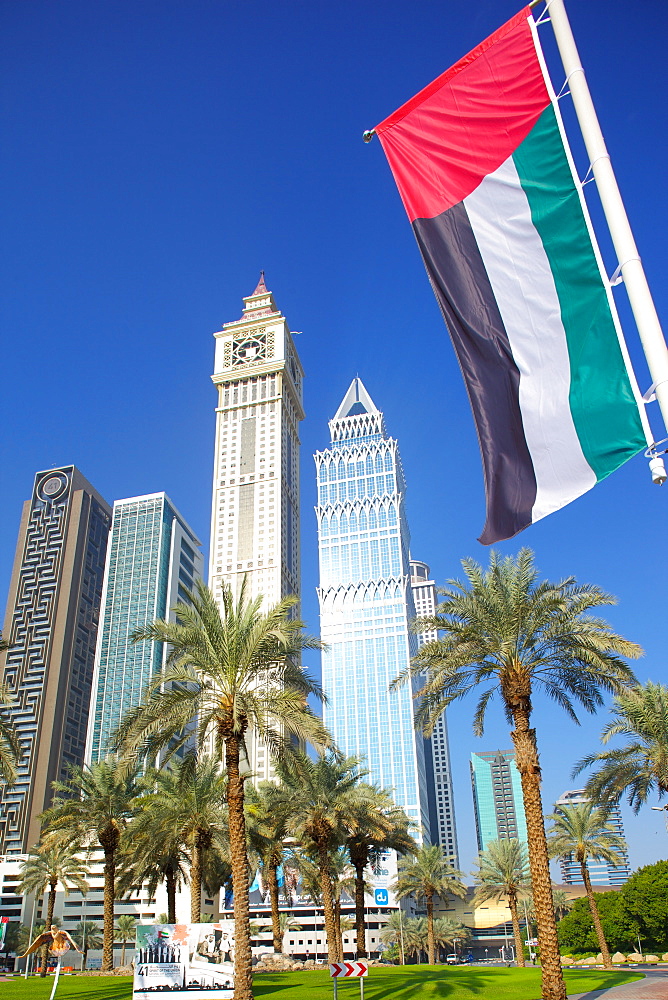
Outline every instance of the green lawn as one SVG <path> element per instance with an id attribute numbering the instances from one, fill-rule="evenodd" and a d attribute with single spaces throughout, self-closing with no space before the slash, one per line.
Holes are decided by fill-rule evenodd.
<path id="1" fill-rule="evenodd" d="M 470 1000 L 488 997 L 494 1000 L 537 1000 L 540 996 L 540 970 L 535 968 L 524 969 L 481 967 L 413 967 L 372 968 L 365 982 L 365 1000 Z M 255 977 L 255 996 L 267 1000 L 333 1000 L 332 981 L 326 971 L 305 971 L 290 973 L 260 974 Z M 55 1000 L 132 1000 L 131 981 L 129 977 L 86 977 L 69 976 L 61 978 Z M 569 995 L 601 989 L 643 978 L 640 974 L 628 971 L 608 973 L 598 970 L 566 971 L 565 976 Z M 48 1000 L 53 983 L 52 977 L 45 978 L 15 979 L 0 983 L 0 1000 Z M 359 980 L 338 981 L 338 1000 L 359 1000 Z"/>

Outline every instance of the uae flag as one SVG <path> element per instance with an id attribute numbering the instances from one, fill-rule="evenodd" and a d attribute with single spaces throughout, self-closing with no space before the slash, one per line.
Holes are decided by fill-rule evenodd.
<path id="1" fill-rule="evenodd" d="M 507 538 L 578 497 L 647 446 L 645 414 L 621 332 L 619 322 L 538 40 L 535 25 L 528 6 L 376 128 L 405 206 L 464 375 L 481 447 L 488 514 L 480 541 L 487 544 Z"/>

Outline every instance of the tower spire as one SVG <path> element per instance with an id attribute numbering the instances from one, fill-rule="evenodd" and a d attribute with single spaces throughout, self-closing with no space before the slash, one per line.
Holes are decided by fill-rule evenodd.
<path id="1" fill-rule="evenodd" d="M 252 295 L 264 294 L 268 291 L 266 287 L 265 280 L 265 274 L 264 270 L 260 270 L 260 277 L 256 287 Z"/>

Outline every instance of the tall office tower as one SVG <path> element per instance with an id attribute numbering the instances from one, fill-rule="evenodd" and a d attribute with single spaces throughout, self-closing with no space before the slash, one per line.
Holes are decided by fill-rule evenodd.
<path id="1" fill-rule="evenodd" d="M 50 804 L 52 781 L 66 779 L 69 766 L 83 764 L 106 550 L 112 509 L 73 465 L 37 473 L 31 500 L 24 503 L 5 619 L 4 636 L 11 646 L 4 656 L 4 677 L 17 703 L 11 714 L 25 752 L 14 788 L 0 787 L 0 854 L 11 855 L 28 851 L 38 841 L 40 828 L 37 816 Z"/>
<path id="2" fill-rule="evenodd" d="M 265 608 L 290 594 L 300 596 L 299 425 L 304 416 L 302 402 L 303 372 L 286 319 L 276 306 L 262 274 L 254 293 L 244 299 L 243 316 L 216 333 L 215 371 L 212 379 L 218 390 L 209 579 L 212 590 L 218 594 L 225 583 L 237 594 L 245 576 L 248 597 L 263 595 Z M 260 781 L 273 775 L 268 751 L 262 742 L 252 739 L 247 740 L 250 769 Z"/>
<path id="3" fill-rule="evenodd" d="M 622 864 L 616 866 L 609 864 L 601 859 L 589 859 L 587 865 L 592 883 L 616 886 L 623 885 L 629 878 L 631 873 L 627 848 L 624 840 L 624 849 L 620 852 L 622 857 Z M 560 866 L 564 883 L 568 885 L 582 885 L 583 881 L 579 862 L 571 856 L 560 860 Z M 555 809 L 565 806 L 582 804 L 589 801 L 584 794 L 584 789 L 565 791 L 555 803 Z M 623 823 L 620 809 L 618 805 L 610 805 L 608 815 L 608 823 L 614 833 L 625 839 Z"/>
<path id="4" fill-rule="evenodd" d="M 520 776 L 515 763 L 514 751 L 471 753 L 471 775 L 478 848 L 484 851 L 491 840 L 516 838 L 526 845 L 527 835 Z"/>
<path id="5" fill-rule="evenodd" d="M 408 625 L 415 615 L 410 577 L 409 534 L 405 508 L 405 487 L 397 442 L 386 434 L 382 412 L 377 409 L 359 378 L 354 379 L 330 425 L 331 447 L 315 454 L 318 488 L 317 518 L 319 539 L 321 639 L 328 645 L 322 659 L 323 686 L 329 700 L 324 709 L 324 720 L 342 753 L 362 757 L 370 772 L 370 780 L 392 790 L 397 804 L 403 807 L 427 841 L 430 837 L 423 737 L 415 731 L 411 684 L 390 693 L 387 686 L 408 664 L 418 647 Z"/>
<path id="6" fill-rule="evenodd" d="M 459 862 L 451 768 L 446 714 L 444 711 L 436 723 L 432 736 L 425 740 L 425 763 L 432 843 L 440 845 L 451 859 L 455 867 L 459 869 Z M 437 606 L 436 587 L 434 581 L 430 579 L 430 568 L 426 563 L 410 559 L 411 582 L 415 611 L 418 618 L 435 615 Z M 437 639 L 438 635 L 435 630 L 418 634 L 417 639 L 419 646 Z"/>
<path id="7" fill-rule="evenodd" d="M 86 762 L 96 762 L 106 757 L 108 740 L 127 709 L 138 704 L 149 679 L 163 664 L 166 651 L 163 644 L 150 642 L 132 643 L 131 636 L 135 630 L 159 618 L 175 620 L 171 610 L 178 601 L 188 601 L 186 590 L 192 590 L 195 581 L 202 576 L 203 561 L 199 540 L 164 492 L 115 501 L 112 526 L 104 577 L 101 618 L 95 660 L 95 669 L 86 747 Z"/>

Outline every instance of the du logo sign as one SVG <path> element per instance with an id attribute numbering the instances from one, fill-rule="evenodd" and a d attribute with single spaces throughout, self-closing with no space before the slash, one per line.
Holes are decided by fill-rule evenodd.
<path id="1" fill-rule="evenodd" d="M 389 900 L 388 890 L 384 888 L 376 888 L 374 892 L 375 904 L 383 906 L 388 904 Z"/>

